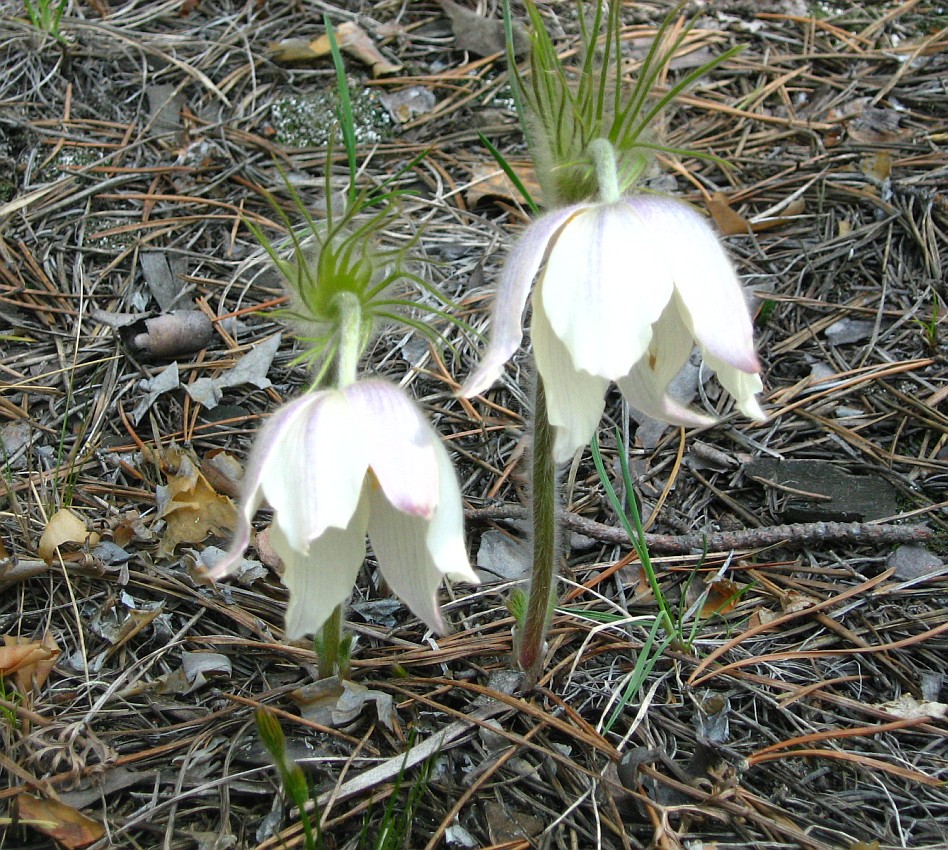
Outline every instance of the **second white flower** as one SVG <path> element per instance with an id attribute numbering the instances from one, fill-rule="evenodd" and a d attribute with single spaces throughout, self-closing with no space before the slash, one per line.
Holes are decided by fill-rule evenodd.
<path id="1" fill-rule="evenodd" d="M 493 309 L 492 338 L 483 362 L 461 391 L 465 396 L 479 394 L 493 383 L 522 340 L 522 317 L 534 278 L 543 266 L 532 300 L 532 336 L 537 368 L 544 384 L 549 419 L 556 433 L 555 457 L 561 463 L 589 443 L 602 416 L 606 389 L 614 380 L 632 406 L 657 419 L 687 426 L 707 425 L 715 420 L 673 400 L 666 389 L 698 343 L 704 358 L 745 415 L 757 419 L 765 418 L 755 397 L 762 389 L 750 317 L 737 276 L 713 229 L 699 213 L 683 202 L 651 196 L 632 196 L 613 203 L 582 203 L 554 211 L 533 222 L 512 252 L 502 274 Z"/>

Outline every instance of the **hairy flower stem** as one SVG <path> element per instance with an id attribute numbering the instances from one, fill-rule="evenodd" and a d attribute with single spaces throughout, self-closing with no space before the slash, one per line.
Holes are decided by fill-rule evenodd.
<path id="1" fill-rule="evenodd" d="M 612 204 L 619 201 L 621 194 L 618 177 L 618 167 L 615 149 L 609 140 L 602 138 L 597 138 L 589 143 L 587 151 L 594 164 L 601 202 L 605 204 Z"/>
<path id="2" fill-rule="evenodd" d="M 362 354 L 363 344 L 362 309 L 359 299 L 353 292 L 343 291 L 335 295 L 332 302 L 338 317 L 338 350 L 336 362 L 336 383 L 338 389 L 344 389 L 356 381 L 358 362 Z"/>
<path id="3" fill-rule="evenodd" d="M 532 456 L 533 568 L 525 615 L 521 627 L 516 651 L 519 665 L 526 675 L 526 685 L 529 689 L 536 684 L 541 671 L 546 635 L 553 603 L 557 562 L 559 558 L 556 510 L 556 472 L 553 452 L 554 432 L 548 418 L 545 394 L 542 379 L 538 376 L 536 382 L 533 449 Z"/>
<path id="4" fill-rule="evenodd" d="M 339 389 L 343 389 L 356 381 L 357 369 L 363 346 L 362 311 L 359 299 L 353 293 L 344 291 L 337 294 L 332 300 L 338 315 L 338 345 L 336 361 L 336 384 Z M 348 668 L 342 648 L 343 637 L 343 605 L 338 605 L 322 627 L 320 638 L 316 643 L 319 674 L 325 678 L 339 673 L 344 678 L 348 673 Z"/>
<path id="5" fill-rule="evenodd" d="M 343 636 L 343 607 L 338 605 L 322 627 L 320 637 L 316 644 L 317 649 L 318 667 L 320 678 L 327 678 L 337 673 L 344 677 L 347 675 L 348 671 L 341 662 L 343 655 L 341 651 Z"/>

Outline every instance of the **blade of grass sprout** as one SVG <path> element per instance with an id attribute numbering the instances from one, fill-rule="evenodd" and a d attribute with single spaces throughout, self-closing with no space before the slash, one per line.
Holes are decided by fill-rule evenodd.
<path id="1" fill-rule="evenodd" d="M 277 170 L 295 208 L 304 218 L 307 226 L 316 238 L 319 239 L 319 229 L 315 220 L 309 212 L 307 206 L 293 185 L 287 174 L 279 163 L 274 160 L 274 166 Z M 288 229 L 293 229 L 291 221 L 286 213 L 271 192 L 264 190 L 265 195 L 272 208 L 280 215 Z M 331 211 L 331 197 L 327 194 L 326 201 L 327 209 Z"/>
<path id="2" fill-rule="evenodd" d="M 261 708 L 254 711 L 258 734 L 276 768 L 285 791 L 299 810 L 307 850 L 315 850 L 323 846 L 318 817 L 315 832 L 306 805 L 310 798 L 309 790 L 303 772 L 298 765 L 287 758 L 284 734 L 278 720 L 266 709 Z"/>
<path id="3" fill-rule="evenodd" d="M 440 331 L 424 323 L 402 314 L 388 311 L 380 311 L 375 314 L 380 318 L 385 319 L 394 323 L 408 326 L 419 332 L 434 344 L 443 344 L 451 353 L 452 357 L 459 358 L 459 353 L 455 345 Z"/>
<path id="4" fill-rule="evenodd" d="M 555 92 L 563 92 L 568 100 L 572 114 L 578 114 L 577 101 L 567 77 L 565 68 L 559 60 L 551 39 L 534 4 L 530 2 L 527 6 L 533 28 L 537 49 L 531 52 L 531 57 L 541 61 L 540 67 L 532 66 L 534 80 L 544 84 L 547 91 L 547 97 L 538 101 L 540 106 L 553 106 Z M 540 112 L 541 121 L 552 113 Z"/>
<path id="5" fill-rule="evenodd" d="M 715 163 L 723 168 L 733 168 L 733 165 L 727 160 L 721 157 L 708 153 L 687 148 L 681 148 L 642 141 L 636 141 L 635 147 L 649 150 L 653 150 L 659 153 L 663 153 L 682 158 L 695 158 L 703 161 Z"/>
<path id="6" fill-rule="evenodd" d="M 370 841 L 369 830 L 372 824 L 367 816 L 364 820 L 358 847 L 362 850 L 370 847 L 374 850 L 399 850 L 407 845 L 407 840 L 410 836 L 416 810 L 430 779 L 433 761 L 433 756 L 420 766 L 418 776 L 410 787 L 407 800 L 403 802 L 397 798 L 405 782 L 405 769 L 404 764 L 396 776 L 379 824 L 374 830 L 374 834 Z M 415 736 L 413 731 L 409 738 L 409 751 L 414 744 Z"/>
<path id="7" fill-rule="evenodd" d="M 537 215 L 540 213 L 540 209 L 523 183 L 504 156 L 491 142 L 488 138 L 481 133 L 477 134 L 481 142 L 488 150 L 497 163 L 517 190 L 522 196 L 529 208 L 532 214 Z"/>
<path id="8" fill-rule="evenodd" d="M 646 536 L 635 493 L 635 487 L 628 463 L 628 457 L 627 448 L 622 441 L 619 429 L 615 428 L 615 434 L 617 445 L 621 447 L 619 454 L 620 468 L 630 514 L 632 515 L 635 528 L 636 538 L 639 542 L 641 551 L 644 555 L 642 565 L 654 595 L 667 623 L 671 624 L 671 611 L 667 601 L 659 586 L 646 541 Z M 682 634 L 675 632 L 676 636 L 680 639 Z"/>
<path id="9" fill-rule="evenodd" d="M 384 286 L 380 285 L 370 290 L 366 300 L 371 300 L 393 282 L 400 279 L 410 280 L 418 286 L 420 290 L 429 294 L 433 297 L 445 308 L 456 311 L 460 311 L 460 306 L 455 302 L 444 295 L 432 284 L 414 273 L 402 271 L 397 271 L 383 279 Z M 451 317 L 451 321 L 466 332 L 474 334 L 479 340 L 483 336 L 461 319 Z M 405 302 L 432 312 L 438 312 L 441 308 L 432 308 L 421 303 L 411 302 Z M 383 303 L 400 303 L 393 301 L 372 301 L 376 304 Z"/>
<path id="10" fill-rule="evenodd" d="M 603 733 L 608 734 L 626 706 L 641 689 L 655 665 L 673 639 L 673 635 L 667 634 L 656 650 L 652 651 L 655 644 L 658 631 L 662 624 L 660 618 L 656 617 L 638 655 L 630 678 L 623 693 L 603 727 Z"/>
<path id="11" fill-rule="evenodd" d="M 602 19 L 602 0 L 597 0 L 593 25 L 588 27 L 582 2 L 576 2 L 576 13 L 581 23 L 581 43 L 585 49 L 579 74 L 579 81 L 577 86 L 576 99 L 582 113 L 590 118 L 594 124 L 596 120 L 596 103 L 599 99 L 603 85 L 602 72 L 598 78 L 599 87 L 596 86 L 596 50 Z M 599 69 L 604 72 L 609 61 L 605 57 Z M 606 56 L 610 52 L 607 45 Z"/>
<path id="12" fill-rule="evenodd" d="M 621 438 L 617 431 L 617 444 L 620 448 L 619 454 L 622 476 L 633 521 L 630 523 L 627 513 L 606 472 L 599 449 L 598 438 L 594 436 L 591 448 L 594 463 L 610 504 L 620 520 L 638 556 L 653 594 L 659 607 L 666 631 L 669 635 L 678 636 L 674 620 L 667 602 L 658 583 L 645 541 L 645 534 L 634 493 L 634 487 L 624 454 Z"/>
<path id="13" fill-rule="evenodd" d="M 409 299 L 390 299 L 375 303 L 387 306 L 402 307 L 419 310 L 453 325 L 467 334 L 473 335 L 476 339 L 482 339 L 482 335 L 461 319 L 444 310 L 430 305 L 425 305 Z M 439 339 L 442 335 L 438 332 Z"/>
<path id="14" fill-rule="evenodd" d="M 328 14 L 324 14 L 324 24 L 329 43 L 336 76 L 339 105 L 339 116 L 347 157 L 349 173 L 349 184 L 347 196 L 350 207 L 356 198 L 357 162 L 357 154 L 354 127 L 354 119 L 348 83 L 342 58 L 335 36 L 333 25 Z"/>

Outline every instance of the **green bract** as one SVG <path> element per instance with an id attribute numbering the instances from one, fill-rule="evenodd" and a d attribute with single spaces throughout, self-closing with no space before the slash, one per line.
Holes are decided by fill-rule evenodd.
<path id="1" fill-rule="evenodd" d="M 411 253 L 418 237 L 397 248 L 384 248 L 384 231 L 396 223 L 400 212 L 395 202 L 398 192 L 362 192 L 335 203 L 344 205 L 343 212 L 334 211 L 329 199 L 324 220 L 315 219 L 288 180 L 284 182 L 303 224 L 295 224 L 274 197 L 269 199 L 289 235 L 282 247 L 271 242 L 257 223 L 248 220 L 248 225 L 284 278 L 291 297 L 291 307 L 282 311 L 307 349 L 298 358 L 316 366 L 318 385 L 338 349 L 338 338 L 344 314 L 356 308 L 361 323 L 356 361 L 364 350 L 380 322 L 407 325 L 435 338 L 439 335 L 431 325 L 412 317 L 411 310 L 418 310 L 454 321 L 443 310 L 407 297 L 405 286 L 418 288 L 434 296 L 439 304 L 453 306 L 430 284 L 413 270 L 425 261 Z M 333 198 L 327 178 L 326 198 Z"/>
<path id="2" fill-rule="evenodd" d="M 736 53 L 740 48 L 731 49 L 684 76 L 659 97 L 652 96 L 656 82 L 692 29 L 687 25 L 673 38 L 667 38 L 676 7 L 659 28 L 634 83 L 624 78 L 621 46 L 621 1 L 597 2 L 590 21 L 584 16 L 583 3 L 576 1 L 577 14 L 582 25 L 581 60 L 576 68 L 563 65 L 534 3 L 528 0 L 527 9 L 530 20 L 530 74 L 524 76 L 509 57 L 535 163 L 548 208 L 590 200 L 598 194 L 595 166 L 589 156 L 589 146 L 595 139 L 607 139 L 616 151 L 620 192 L 626 192 L 642 175 L 653 151 L 700 156 L 693 152 L 660 145 L 651 127 L 663 109 L 694 81 Z M 605 17 L 605 36 L 599 39 Z"/>

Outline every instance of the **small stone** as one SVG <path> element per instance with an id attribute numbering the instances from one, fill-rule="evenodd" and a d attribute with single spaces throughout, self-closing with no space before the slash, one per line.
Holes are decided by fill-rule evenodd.
<path id="1" fill-rule="evenodd" d="M 934 572 L 944 565 L 943 561 L 923 546 L 919 545 L 902 545 L 895 549 L 887 560 L 887 566 L 895 569 L 895 577 L 902 580 L 908 580 L 925 576 Z"/>

